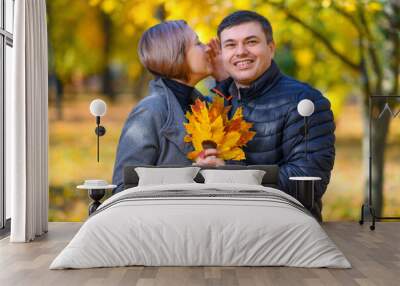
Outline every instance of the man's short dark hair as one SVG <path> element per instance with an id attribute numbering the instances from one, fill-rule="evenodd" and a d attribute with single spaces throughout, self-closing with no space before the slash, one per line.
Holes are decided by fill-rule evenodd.
<path id="1" fill-rule="evenodd" d="M 269 21 L 263 16 L 253 11 L 244 10 L 240 10 L 233 13 L 224 18 L 218 27 L 217 32 L 219 38 L 220 38 L 221 32 L 226 29 L 245 23 L 252 22 L 256 22 L 260 24 L 266 36 L 267 43 L 273 42 L 273 36 L 272 27 Z"/>

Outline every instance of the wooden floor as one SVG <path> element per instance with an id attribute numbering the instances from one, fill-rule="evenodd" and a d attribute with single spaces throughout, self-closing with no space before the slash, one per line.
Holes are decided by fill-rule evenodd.
<path id="1" fill-rule="evenodd" d="M 353 268 L 348 270 L 328 269 L 312 269 L 281 267 L 132 267 L 77 270 L 48 270 L 49 264 L 79 229 L 82 223 L 50 223 L 48 234 L 31 243 L 25 244 L 10 244 L 8 237 L 0 241 L 0 286 L 35 285 L 70 286 L 93 285 L 138 285 L 142 286 L 159 285 L 173 286 L 184 285 L 224 285 L 228 286 L 241 285 L 251 286 L 272 285 L 380 285 L 385 286 L 400 285 L 400 223 L 377 223 L 377 229 L 373 232 L 369 230 L 368 225 L 360 226 L 356 223 L 346 222 L 344 223 L 326 223 L 322 226 L 328 233 L 352 264 Z"/>

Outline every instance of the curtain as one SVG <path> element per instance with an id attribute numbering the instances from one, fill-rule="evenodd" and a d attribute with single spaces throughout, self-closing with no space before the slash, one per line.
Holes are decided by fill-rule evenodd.
<path id="1" fill-rule="evenodd" d="M 14 35 L 14 68 L 12 78 L 13 91 L 10 98 L 6 98 L 7 109 L 6 114 L 6 166 L 7 170 L 6 177 L 6 187 L 11 188 L 11 242 L 28 242 L 48 231 L 48 96 L 48 79 L 46 8 L 45 0 L 19 0 L 15 2 Z"/>

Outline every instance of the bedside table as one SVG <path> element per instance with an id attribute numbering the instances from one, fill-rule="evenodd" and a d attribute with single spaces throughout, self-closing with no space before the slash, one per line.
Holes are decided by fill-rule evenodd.
<path id="1" fill-rule="evenodd" d="M 320 181 L 322 179 L 319 177 L 304 177 L 306 176 L 300 177 L 289 177 L 289 179 L 296 182 L 296 191 L 295 195 L 296 199 L 300 201 L 307 209 L 311 211 L 314 208 L 315 194 L 314 195 L 315 190 L 314 186 L 316 181 Z"/>
<path id="2" fill-rule="evenodd" d="M 111 190 L 117 187 L 116 186 L 116 185 L 109 184 L 104 180 L 85 180 L 84 184 L 82 185 L 77 186 L 77 189 L 84 189 L 88 191 L 88 195 L 93 201 L 89 206 L 88 210 L 89 216 L 94 212 L 97 210 L 97 209 L 101 204 L 100 200 L 104 197 L 106 190 L 110 189 Z"/>

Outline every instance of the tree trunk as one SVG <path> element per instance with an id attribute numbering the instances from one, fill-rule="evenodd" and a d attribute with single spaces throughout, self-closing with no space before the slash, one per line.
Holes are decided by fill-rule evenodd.
<path id="1" fill-rule="evenodd" d="M 55 73 L 55 99 L 57 114 L 57 119 L 59 120 L 63 120 L 63 104 L 62 106 L 64 93 L 63 90 L 63 83 L 57 75 Z"/>
<path id="2" fill-rule="evenodd" d="M 115 92 L 113 86 L 112 74 L 110 66 L 111 60 L 111 50 L 112 22 L 109 15 L 102 12 L 101 16 L 102 16 L 104 36 L 104 48 L 103 52 L 104 60 L 104 68 L 102 76 L 102 90 L 103 94 L 107 96 L 111 101 L 115 101 Z"/>
<path id="3" fill-rule="evenodd" d="M 364 176 L 369 179 L 365 180 L 365 189 L 364 202 L 368 203 L 369 180 L 371 180 L 371 192 L 372 194 L 371 201 L 377 216 L 382 216 L 383 206 L 383 200 L 384 196 L 383 192 L 384 182 L 384 176 L 385 154 L 387 137 L 391 120 L 391 116 L 389 112 L 383 113 L 385 114 L 378 119 L 377 117 L 384 108 L 384 103 L 383 100 L 380 104 L 376 105 L 372 113 L 373 118 L 372 123 L 371 145 L 370 147 L 369 140 L 370 133 L 369 124 L 369 106 L 364 103 L 362 112 L 363 116 L 363 126 L 365 131 L 363 134 L 363 164 Z M 371 175 L 369 173 L 369 160 L 370 156 L 369 149 L 371 147 Z"/>
<path id="4" fill-rule="evenodd" d="M 49 88 L 53 88 L 55 96 L 56 116 L 56 120 L 63 120 L 63 99 L 64 95 L 63 88 L 63 83 L 58 75 L 57 75 L 55 67 L 55 52 L 52 45 L 52 41 L 50 39 L 48 42 L 48 62 L 49 84 Z M 49 15 L 48 23 L 49 34 L 50 34 L 50 30 L 52 26 L 51 17 Z M 47 10 L 48 12 L 51 6 L 47 6 Z M 47 12 L 47 16 L 52 13 Z"/>
<path id="5" fill-rule="evenodd" d="M 369 125 L 369 108 L 368 101 L 363 100 L 361 104 L 362 110 L 362 123 L 363 127 L 362 138 L 362 160 L 363 172 L 363 176 L 362 181 L 363 179 L 364 200 L 364 204 L 368 204 L 369 192 L 369 167 L 370 163 L 369 154 L 369 132 L 370 134 Z M 364 216 L 368 218 L 369 211 L 364 207 Z"/>

